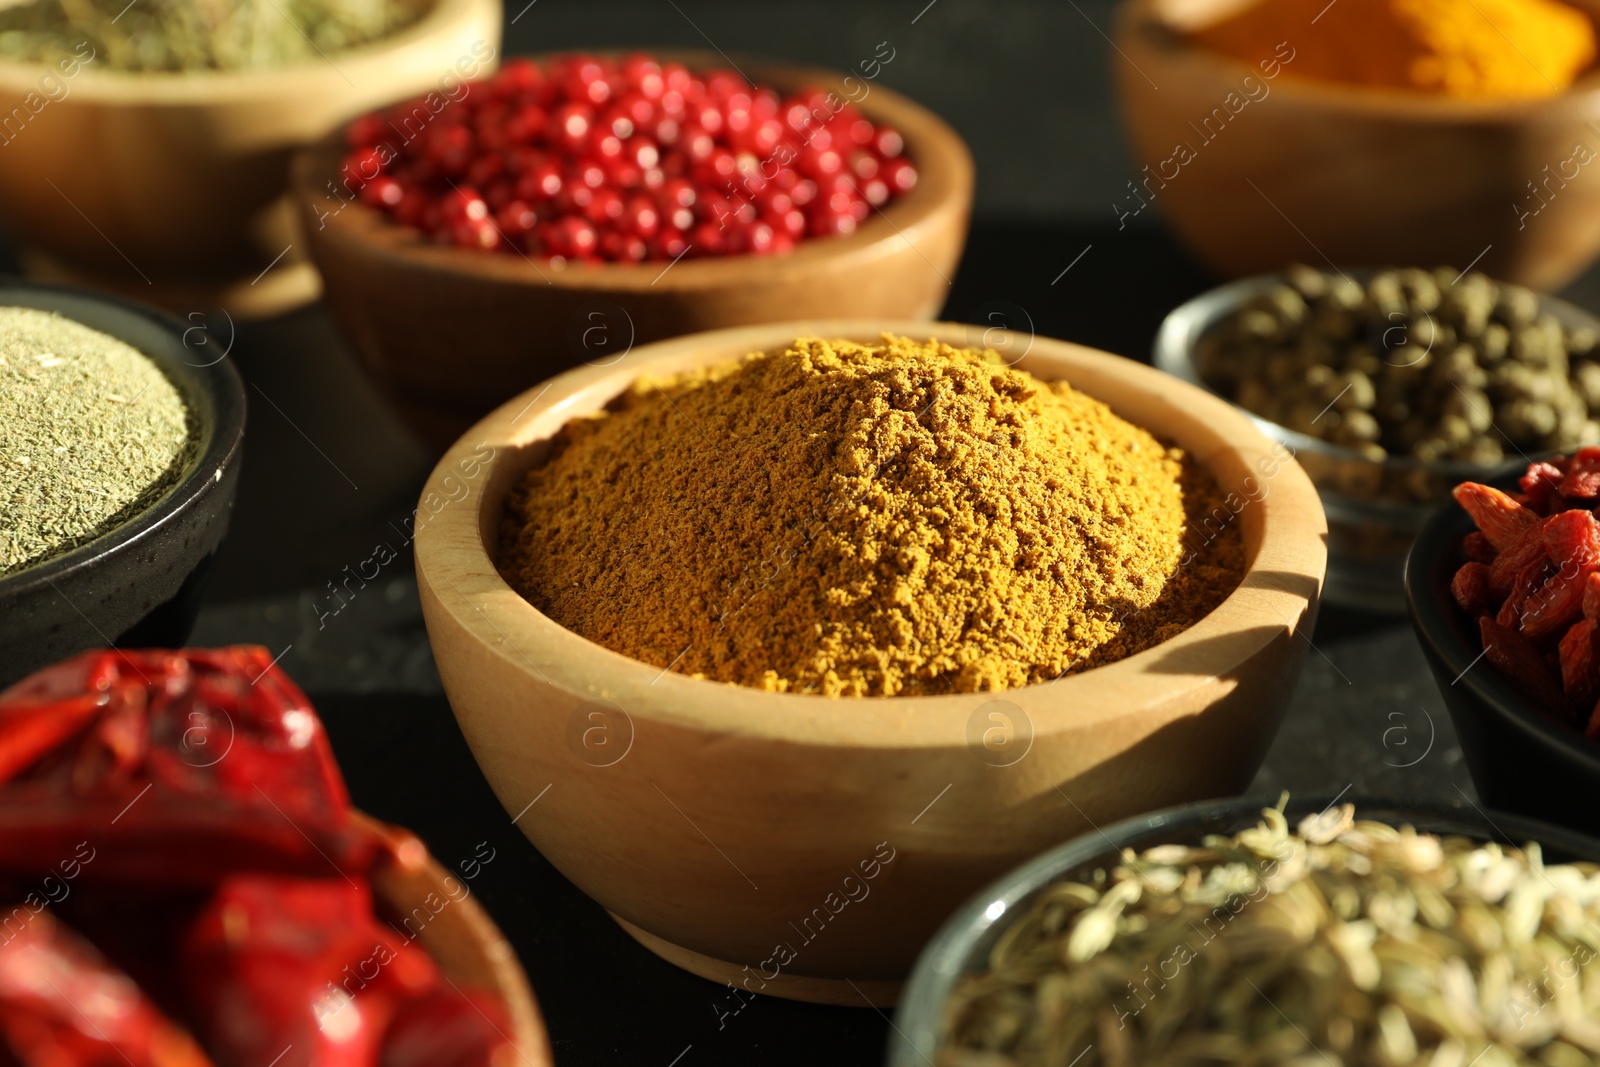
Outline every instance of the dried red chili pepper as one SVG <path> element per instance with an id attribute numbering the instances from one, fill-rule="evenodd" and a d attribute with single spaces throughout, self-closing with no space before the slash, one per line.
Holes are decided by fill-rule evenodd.
<path id="1" fill-rule="evenodd" d="M 393 1022 L 378 1067 L 480 1067 L 497 1063 L 511 1026 L 502 1002 L 469 989 L 458 996 L 452 993 L 431 996 L 410 1006 Z M 507 1067 L 516 1062 L 508 1059 Z"/>
<path id="2" fill-rule="evenodd" d="M 366 1067 L 379 1062 L 425 1063 L 436 1042 L 424 1031 L 397 1023 L 419 1010 L 445 1028 L 457 1044 L 446 1063 L 488 1067 L 511 1048 L 498 1014 L 486 1014 L 480 1001 L 499 1004 L 493 997 L 473 1001 L 448 986 L 427 953 L 375 918 L 367 886 L 338 879 L 308 879 L 273 876 L 237 876 L 226 881 L 184 937 L 182 953 L 191 994 L 201 1013 L 200 1033 L 226 1063 L 277 1063 L 277 1067 Z"/>
<path id="3" fill-rule="evenodd" d="M 314 710 L 262 648 L 214 651 L 93 653 L 51 668 L 0 694 L 0 879 L 48 871 L 86 837 L 95 841 L 94 868 L 80 871 L 82 889 L 61 905 L 198 1032 L 222 1063 L 312 1067 L 374 1067 L 378 1064 L 492 1067 L 514 1056 L 504 1010 L 492 995 L 455 990 L 426 952 L 375 914 L 366 876 L 378 859 L 407 866 L 427 854 L 410 834 L 368 830 L 351 818 L 343 783 Z M 48 958 L 15 956 L 0 944 L 0 1036 L 52 1038 L 51 1005 L 6 1003 L 4 964 L 27 960 L 11 978 L 36 985 Z M 93 1048 L 76 1060 L 63 1049 L 50 1067 L 111 1064 Z M 432 1020 L 452 1037 L 448 1051 L 416 1020 Z M 203 1067 L 206 1061 L 175 1056 L 150 1067 Z M 127 974 L 116 974 L 127 991 L 140 993 Z"/>
<path id="4" fill-rule="evenodd" d="M 272 1063 L 282 1054 L 278 1067 L 351 1067 L 374 1064 L 394 1003 L 388 998 L 367 998 L 357 1003 L 337 985 L 346 970 L 373 952 L 371 901 L 365 886 L 337 878 L 316 880 L 263 876 L 240 876 L 226 880 L 184 937 L 181 952 L 189 994 L 197 1009 L 199 1034 L 224 1062 L 243 1064 Z"/>
<path id="5" fill-rule="evenodd" d="M 306 698 L 259 647 L 209 651 L 88 653 L 33 675 L 0 696 L 0 870 L 26 870 L 49 865 L 91 835 L 102 852 L 94 875 L 163 883 L 207 884 L 230 871 L 271 869 L 321 875 L 336 868 L 363 870 L 377 846 L 349 820 L 347 795 L 323 731 Z"/>
<path id="6" fill-rule="evenodd" d="M 13 1062 L 30 1067 L 212 1067 L 210 1061 L 188 1033 L 153 1007 L 132 980 L 106 962 L 94 948 L 43 912 L 31 916 L 20 929 L 8 929 L 0 954 L 0 1063 Z"/>

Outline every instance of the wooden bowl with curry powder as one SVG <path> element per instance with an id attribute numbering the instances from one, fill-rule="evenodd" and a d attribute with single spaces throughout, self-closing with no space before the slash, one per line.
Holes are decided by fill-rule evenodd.
<path id="1" fill-rule="evenodd" d="M 922 944 L 959 903 L 1005 870 L 1063 840 L 1142 811 L 1241 792 L 1253 777 L 1270 744 L 1307 650 L 1324 575 L 1326 526 L 1317 492 L 1292 457 L 1221 399 L 1137 362 L 1060 341 L 955 324 L 845 320 L 799 322 L 715 331 L 644 346 L 607 365 L 576 368 L 510 401 L 475 426 L 440 461 L 422 495 L 415 545 L 419 587 L 436 661 L 463 734 L 502 805 L 542 853 L 644 945 L 672 963 L 738 990 L 836 1004 L 893 1004 Z M 1044 683 L 998 691 L 921 696 L 841 697 L 775 692 L 699 679 L 615 653 L 556 623 L 516 592 L 497 569 L 502 516 L 513 487 L 550 454 L 554 437 L 570 419 L 599 412 L 638 380 L 726 365 L 751 352 L 783 351 L 800 336 L 873 342 L 883 333 L 990 349 L 1042 380 L 1062 380 L 1189 454 L 1238 508 L 1224 518 L 1241 530 L 1245 568 L 1241 584 L 1207 615 L 1176 636 L 1128 657 Z"/>

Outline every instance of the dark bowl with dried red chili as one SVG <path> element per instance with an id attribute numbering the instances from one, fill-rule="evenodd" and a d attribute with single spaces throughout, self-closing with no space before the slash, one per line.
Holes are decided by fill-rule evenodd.
<path id="1" fill-rule="evenodd" d="M 1600 527 L 1593 510 L 1600 500 L 1600 448 L 1584 448 L 1570 458 L 1555 456 L 1533 463 L 1520 476 L 1509 475 L 1490 485 L 1465 482 L 1420 531 L 1406 563 L 1407 596 L 1414 627 L 1456 728 L 1474 784 L 1487 804 L 1591 832 L 1600 832 L 1600 715 L 1600 641 Z"/>

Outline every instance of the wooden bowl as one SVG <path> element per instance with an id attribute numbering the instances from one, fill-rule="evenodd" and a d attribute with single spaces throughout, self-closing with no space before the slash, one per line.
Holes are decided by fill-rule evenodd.
<path id="1" fill-rule="evenodd" d="M 478 73 L 492 69 L 500 41 L 501 5 L 495 0 L 439 0 L 417 24 L 382 41 L 292 68 L 240 73 L 129 74 L 100 69 L 91 61 L 69 76 L 55 66 L 0 61 L 0 116 L 10 116 L 0 134 L 0 222 L 28 248 L 24 259 L 35 274 L 122 291 L 185 313 L 222 304 L 235 313 L 264 313 L 316 297 L 317 281 L 294 229 L 294 214 L 285 197 L 290 153 L 364 110 L 435 87 L 448 75 L 460 79 L 459 60 Z"/>
<path id="2" fill-rule="evenodd" d="M 551 1067 L 553 1060 L 549 1039 L 534 995 L 512 947 L 481 905 L 468 894 L 461 880 L 439 864 L 409 831 L 391 827 L 356 811 L 353 816 L 390 840 L 400 842 L 399 858 L 381 861 L 369 875 L 376 903 L 403 924 L 396 928 L 409 937 L 414 929 L 416 942 L 431 956 L 450 983 L 459 988 L 475 988 L 495 993 L 507 1008 L 513 1031 L 507 1035 L 516 1045 L 519 1062 L 527 1067 Z M 404 920 L 415 917 L 415 927 Z"/>
<path id="3" fill-rule="evenodd" d="M 919 167 L 919 183 L 845 237 L 804 240 L 787 255 L 711 257 L 677 262 L 575 266 L 559 271 L 536 259 L 438 246 L 359 203 L 344 204 L 327 191 L 344 153 L 334 137 L 296 159 L 293 181 L 313 259 L 323 276 L 330 308 L 361 360 L 413 428 L 442 449 L 491 408 L 546 377 L 586 361 L 615 363 L 631 346 L 704 330 L 773 321 L 825 317 L 931 318 L 943 305 L 964 244 L 972 199 L 973 165 L 964 143 L 941 119 L 905 98 L 875 84 L 858 106 L 869 119 L 901 131 L 907 156 Z M 738 66 L 754 80 L 782 91 L 841 86 L 844 74 L 740 58 Z M 716 53 L 664 53 L 697 69 L 728 66 Z"/>
<path id="4" fill-rule="evenodd" d="M 801 334 L 873 340 L 882 330 L 1022 351 L 1027 338 L 975 327 L 919 322 L 833 321 L 723 330 L 648 346 L 617 367 L 576 369 L 509 402 L 476 426 L 442 458 L 423 494 L 415 547 L 422 604 L 438 667 L 464 735 L 497 796 L 541 852 L 651 950 L 697 974 L 756 992 L 842 1004 L 892 1003 L 921 945 L 956 905 L 998 874 L 1046 848 L 1100 824 L 1165 805 L 1239 792 L 1258 770 L 1307 651 L 1325 566 L 1325 526 L 1317 493 L 1299 467 L 1227 403 L 1141 364 L 1063 342 L 1036 337 L 1018 365 L 1047 379 L 1061 378 L 1188 449 L 1231 491 L 1257 498 L 1238 512 L 1250 564 L 1244 584 L 1213 612 L 1178 637 L 1128 659 L 1047 684 L 998 693 L 855 699 L 772 693 L 689 678 L 612 653 L 559 626 L 514 592 L 495 569 L 498 526 L 507 490 L 548 451 L 548 439 L 572 417 L 596 411 L 637 377 L 720 364 L 751 351 L 780 349 Z"/>
<path id="5" fill-rule="evenodd" d="M 1563 94 L 1540 100 L 1483 102 L 1380 89 L 1347 87 L 1293 76 L 1292 59 L 1275 75 L 1187 40 L 1176 28 L 1200 25 L 1240 5 L 1234 0 L 1127 0 L 1120 10 L 1113 38 L 1123 55 L 1113 58 L 1123 118 L 1139 163 L 1149 168 L 1128 176 L 1133 187 L 1114 190 L 1114 214 L 1140 213 L 1144 201 L 1161 214 L 1190 254 L 1228 278 L 1275 271 L 1296 260 L 1321 265 L 1475 266 L 1498 279 L 1555 291 L 1586 268 L 1600 251 L 1600 182 L 1583 180 L 1573 154 L 1580 143 L 1600 157 L 1600 135 L 1588 124 L 1600 118 L 1600 71 L 1590 72 Z M 1600 2 L 1576 0 L 1578 6 L 1600 18 Z"/>

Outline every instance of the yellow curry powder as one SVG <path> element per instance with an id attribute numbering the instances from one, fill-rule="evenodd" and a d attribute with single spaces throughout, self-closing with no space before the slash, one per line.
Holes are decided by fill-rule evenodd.
<path id="1" fill-rule="evenodd" d="M 1360 85 L 1415 90 L 1456 97 L 1517 99 L 1550 96 L 1563 91 L 1596 60 L 1595 23 L 1583 12 L 1558 0 L 1335 0 L 1257 0 L 1251 5 L 1194 35 L 1209 47 L 1253 64 L 1270 55 L 1281 41 L 1294 48 L 1294 58 L 1282 68 L 1291 75 Z"/>
<path id="2" fill-rule="evenodd" d="M 877 345 L 800 338 L 786 353 L 757 354 L 716 370 L 636 383 L 601 415 L 572 421 L 558 434 L 547 462 L 530 470 L 509 496 L 498 565 L 512 586 L 552 619 L 613 651 L 686 674 L 759 688 L 838 695 L 884 695 L 996 690 L 1042 682 L 1137 652 L 1181 631 L 1216 606 L 1240 580 L 1243 550 L 1237 523 L 1190 537 L 1190 516 L 1211 515 L 1222 501 L 1213 479 L 1185 456 L 1071 387 L 999 365 L 990 354 L 887 336 Z"/>

